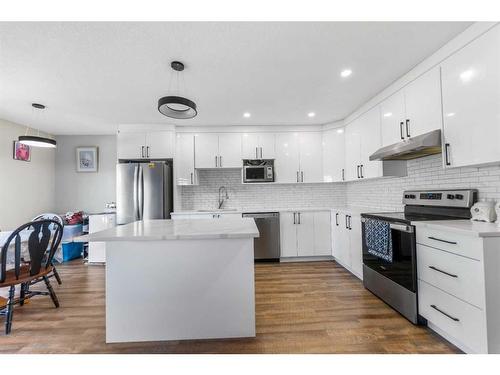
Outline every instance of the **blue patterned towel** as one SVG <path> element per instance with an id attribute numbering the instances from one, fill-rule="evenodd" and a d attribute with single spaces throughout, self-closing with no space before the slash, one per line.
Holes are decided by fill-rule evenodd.
<path id="1" fill-rule="evenodd" d="M 365 221 L 365 231 L 366 245 L 368 249 L 368 253 L 380 258 L 389 262 L 393 262 L 393 254 L 390 224 L 386 222 L 378 220 L 366 218 Z"/>

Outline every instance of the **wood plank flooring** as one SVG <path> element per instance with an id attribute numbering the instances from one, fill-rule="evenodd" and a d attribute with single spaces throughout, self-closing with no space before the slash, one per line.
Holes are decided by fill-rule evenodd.
<path id="1" fill-rule="evenodd" d="M 279 264 L 257 264 L 255 272 L 256 288 L 256 312 L 257 338 L 240 339 L 113 344 L 105 344 L 104 266 L 85 266 L 80 259 L 57 267 L 64 284 L 55 288 L 62 307 L 56 310 L 48 297 L 33 298 L 29 304 L 15 309 L 12 334 L 6 337 L 3 331 L 4 318 L 0 316 L 0 353 L 459 353 L 459 350 L 426 328 L 414 326 L 365 289 L 360 281 L 334 262 L 285 263 Z"/>

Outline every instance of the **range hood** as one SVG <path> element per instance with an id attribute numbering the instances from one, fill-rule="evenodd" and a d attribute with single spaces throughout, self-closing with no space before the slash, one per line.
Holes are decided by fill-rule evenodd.
<path id="1" fill-rule="evenodd" d="M 407 160 L 414 159 L 430 155 L 441 153 L 442 149 L 441 140 L 441 130 L 438 129 L 388 146 L 381 148 L 369 157 L 370 160 Z"/>

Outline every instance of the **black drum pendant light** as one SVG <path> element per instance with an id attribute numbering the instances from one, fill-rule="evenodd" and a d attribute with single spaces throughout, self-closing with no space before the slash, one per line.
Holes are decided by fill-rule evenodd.
<path id="1" fill-rule="evenodd" d="M 195 117 L 197 114 L 196 104 L 192 101 L 184 97 L 180 96 L 172 96 L 161 97 L 158 101 L 158 108 L 159 112 L 168 117 L 179 119 L 189 119 Z M 172 69 L 177 72 L 177 84 L 179 80 L 178 77 L 178 73 L 184 71 L 184 64 L 178 61 L 174 61 L 170 63 Z"/>
<path id="2" fill-rule="evenodd" d="M 25 136 L 19 136 L 18 141 L 23 144 L 34 147 L 55 148 L 57 144 L 55 140 L 50 138 L 42 137 L 39 134 L 35 136 L 33 135 L 28 135 L 29 127 L 27 127 Z M 33 108 L 41 110 L 45 109 L 44 105 L 36 103 L 32 103 Z"/>

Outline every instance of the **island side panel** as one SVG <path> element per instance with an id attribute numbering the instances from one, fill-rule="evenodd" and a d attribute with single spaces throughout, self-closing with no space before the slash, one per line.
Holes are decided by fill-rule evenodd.
<path id="1" fill-rule="evenodd" d="M 254 251 L 253 246 L 253 238 L 242 239 L 107 242 L 106 288 L 106 342 L 127 342 L 196 339 L 247 337 L 255 337 Z"/>

